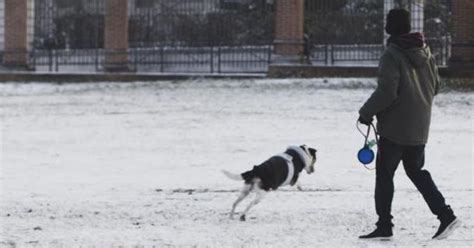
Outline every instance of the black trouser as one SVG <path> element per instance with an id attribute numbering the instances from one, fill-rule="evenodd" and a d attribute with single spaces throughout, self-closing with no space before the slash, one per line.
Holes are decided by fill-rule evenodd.
<path id="1" fill-rule="evenodd" d="M 391 208 L 394 191 L 393 177 L 400 161 L 402 161 L 407 175 L 414 184 L 425 200 L 433 214 L 439 215 L 446 206 L 444 198 L 437 188 L 428 171 L 423 169 L 424 163 L 424 153 L 425 145 L 418 145 L 414 146 L 400 145 L 381 137 L 379 143 L 376 164 L 376 178 L 375 197 L 376 211 L 379 217 L 378 226 L 392 226 L 391 219 L 392 219 Z"/>

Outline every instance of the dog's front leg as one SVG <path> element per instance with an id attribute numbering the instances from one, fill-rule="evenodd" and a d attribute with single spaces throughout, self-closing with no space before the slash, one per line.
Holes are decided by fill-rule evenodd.
<path id="1" fill-rule="evenodd" d="M 299 191 L 303 191 L 303 189 L 300 182 L 298 182 L 296 183 L 296 187 Z"/>
<path id="2" fill-rule="evenodd" d="M 240 217 L 241 222 L 246 220 L 246 215 L 252 207 L 258 204 L 263 198 L 266 192 L 262 189 L 258 187 L 257 187 L 256 191 L 256 196 L 254 200 L 249 203 L 249 204 Z"/>
<path id="3" fill-rule="evenodd" d="M 252 189 L 252 185 L 250 184 L 244 184 L 244 186 L 241 192 L 241 193 L 238 198 L 233 204 L 230 214 L 230 219 L 234 219 L 233 218 L 235 211 L 236 206 L 246 197 L 248 196 Z"/>

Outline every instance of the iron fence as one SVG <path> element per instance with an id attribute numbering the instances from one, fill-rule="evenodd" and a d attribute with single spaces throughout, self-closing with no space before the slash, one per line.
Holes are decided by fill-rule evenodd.
<path id="1" fill-rule="evenodd" d="M 351 64 L 375 66 L 385 47 L 387 36 L 384 32 L 384 19 L 389 10 L 393 8 L 404 8 L 410 10 L 412 22 L 412 31 L 424 33 L 427 42 L 436 58 L 439 65 L 446 66 L 450 53 L 451 40 L 450 35 L 450 21 L 451 5 L 449 0 L 426 0 L 422 1 L 416 0 L 305 0 L 305 31 L 310 49 L 308 49 L 312 64 L 331 65 L 338 65 Z"/>
<path id="2" fill-rule="evenodd" d="M 152 72 L 180 72 L 197 73 L 201 72 L 216 73 L 238 73 L 242 72 L 253 73 L 264 73 L 267 71 L 271 56 L 271 46 L 246 46 L 224 47 L 220 46 L 216 47 L 176 47 L 164 46 L 149 48 L 135 48 L 129 50 L 134 67 L 137 71 Z"/>
<path id="3" fill-rule="evenodd" d="M 129 42 L 132 52 L 132 60 L 136 70 L 140 71 L 185 72 L 231 73 L 236 72 L 266 72 L 269 65 L 273 39 L 274 9 L 273 1 L 261 0 L 244 0 L 240 1 L 230 0 L 183 0 L 179 1 L 159 0 L 132 0 L 129 30 Z"/>
<path id="4" fill-rule="evenodd" d="M 196 47 L 225 46 L 269 45 L 273 42 L 274 10 L 273 1 L 263 0 L 179 0 L 172 1 L 168 0 L 130 0 L 130 12 L 129 38 L 131 47 L 151 47 L 159 45 Z"/>
<path id="5" fill-rule="evenodd" d="M 132 69 L 145 72 L 238 73 L 242 72 L 263 73 L 267 71 L 271 58 L 275 18 L 275 0 L 129 0 L 129 48 L 127 56 Z M 384 19 L 389 9 L 396 7 L 404 7 L 411 10 L 414 30 L 423 31 L 439 65 L 447 65 L 451 50 L 450 22 L 451 0 L 305 0 L 305 29 L 307 48 L 312 63 L 318 65 L 360 65 L 375 66 L 383 50 L 387 37 L 384 33 Z M 105 0 L 34 0 L 34 9 L 32 35 L 32 49 L 29 55 L 31 66 L 40 71 L 103 71 L 106 54 L 104 50 Z"/>
<path id="6" fill-rule="evenodd" d="M 132 69 L 139 71 L 211 73 L 266 72 L 269 64 L 273 38 L 274 8 L 273 1 L 263 0 L 244 0 L 240 1 L 224 0 L 129 0 L 129 47 L 128 56 Z M 35 0 L 34 37 L 31 63 L 37 70 L 60 71 L 102 71 L 105 59 L 104 44 L 105 0 Z"/>
<path id="7" fill-rule="evenodd" d="M 105 13 L 105 0 L 34 0 L 34 36 L 31 54 L 31 62 L 37 71 L 99 71 L 102 69 Z"/>

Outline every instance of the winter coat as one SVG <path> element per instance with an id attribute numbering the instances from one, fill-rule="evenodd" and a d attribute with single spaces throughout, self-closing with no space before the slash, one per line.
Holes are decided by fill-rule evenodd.
<path id="1" fill-rule="evenodd" d="M 437 94 L 440 83 L 437 69 L 434 58 L 430 51 L 429 47 L 422 42 L 420 43 L 416 36 L 410 44 L 410 39 L 414 37 L 416 33 L 406 39 L 391 39 L 395 41 L 390 43 L 379 61 L 378 80 L 377 88 L 359 111 L 359 114 L 365 119 L 371 119 L 375 114 L 377 117 L 377 128 L 380 135 L 393 142 L 403 145 L 419 145 L 427 143 L 431 116 L 431 110 L 434 96 Z"/>

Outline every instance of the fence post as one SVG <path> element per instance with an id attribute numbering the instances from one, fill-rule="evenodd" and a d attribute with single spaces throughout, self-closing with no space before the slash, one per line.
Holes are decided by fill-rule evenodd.
<path id="1" fill-rule="evenodd" d="M 48 54 L 48 68 L 49 72 L 52 72 L 53 70 L 53 52 L 52 48 L 51 48 L 47 50 Z"/>
<path id="2" fill-rule="evenodd" d="M 424 8 L 425 6 L 424 1 L 412 1 L 410 4 L 411 24 L 411 32 L 423 32 L 424 30 Z"/>
<path id="3" fill-rule="evenodd" d="M 55 72 L 58 72 L 59 70 L 59 66 L 60 60 L 59 62 L 60 57 L 59 54 L 59 50 L 53 50 L 55 63 Z"/>
<path id="4" fill-rule="evenodd" d="M 94 60 L 95 64 L 95 70 L 98 71 L 99 69 L 99 48 L 98 46 L 95 50 L 95 62 Z"/>
<path id="5" fill-rule="evenodd" d="M 273 51 L 272 46 L 266 46 L 267 52 L 267 59 L 266 64 L 265 66 L 267 67 L 266 70 L 268 70 L 268 67 L 269 66 L 271 62 L 272 56 Z"/>
<path id="6" fill-rule="evenodd" d="M 388 13 L 391 9 L 395 8 L 395 0 L 384 0 L 384 5 L 383 22 L 383 37 L 384 35 L 383 43 L 384 47 L 387 43 L 386 42 L 388 39 L 390 35 L 385 32 L 385 27 L 387 23 L 387 18 L 386 18 Z"/>
<path id="7" fill-rule="evenodd" d="M 3 61 L 3 65 L 20 69 L 28 69 L 28 31 L 28 4 L 32 2 L 28 0 L 5 0 L 5 13 L 4 11 L 5 31 L 4 37 L 5 45 L 5 51 Z"/>
<path id="8" fill-rule="evenodd" d="M 218 49 L 218 73 L 221 73 L 221 68 L 222 70 L 221 65 L 221 61 L 222 63 L 221 58 L 222 60 L 221 55 L 221 46 L 219 46 Z"/>
<path id="9" fill-rule="evenodd" d="M 162 72 L 163 74 L 164 70 L 164 50 L 163 45 L 160 45 L 160 72 Z"/>
<path id="10" fill-rule="evenodd" d="M 452 10 L 453 32 L 452 55 L 449 62 L 450 69 L 466 69 L 474 74 L 474 14 L 474 1 L 470 0 L 457 0 L 452 2 Z"/>
<path id="11" fill-rule="evenodd" d="M 275 27 L 275 38 L 273 43 L 274 45 L 273 63 L 300 63 L 304 48 L 304 0 L 276 0 Z"/>
<path id="12" fill-rule="evenodd" d="M 106 0 L 105 29 L 104 34 L 105 60 L 104 69 L 109 72 L 130 71 L 128 55 L 128 0 Z"/>
<path id="13" fill-rule="evenodd" d="M 210 51 L 210 67 L 211 73 L 214 73 L 214 48 L 215 47 L 211 46 Z"/>
<path id="14" fill-rule="evenodd" d="M 325 48 L 325 56 L 324 60 L 326 66 L 327 64 L 328 66 L 330 58 L 329 57 L 329 45 L 326 41 Z"/>

